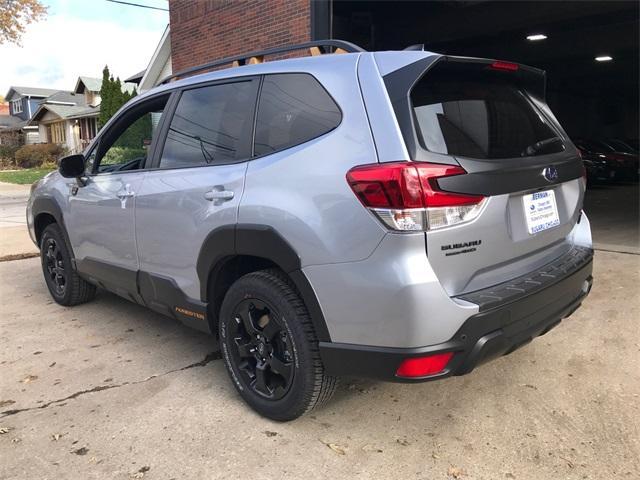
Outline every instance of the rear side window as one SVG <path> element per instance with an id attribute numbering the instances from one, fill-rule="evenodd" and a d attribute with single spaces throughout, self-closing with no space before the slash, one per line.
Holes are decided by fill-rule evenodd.
<path id="1" fill-rule="evenodd" d="M 183 92 L 171 121 L 160 162 L 160 168 L 175 168 L 234 162 L 245 159 L 249 156 L 248 148 L 243 148 L 242 136 L 244 132 L 252 127 L 253 107 L 255 103 L 255 89 L 251 80 L 190 89 Z"/>
<path id="2" fill-rule="evenodd" d="M 420 80 L 412 90 L 411 99 L 419 137 L 423 147 L 431 152 L 482 159 L 498 159 L 531 156 L 564 151 L 564 146 L 557 133 L 537 110 L 516 83 L 512 72 L 489 71 L 485 65 L 469 67 L 443 64 L 435 67 Z"/>
<path id="3" fill-rule="evenodd" d="M 307 74 L 276 74 L 265 76 L 262 88 L 258 107 L 256 123 L 254 152 L 256 156 L 264 155 L 288 148 L 308 141 L 326 133 L 338 126 L 341 120 L 341 112 L 337 105 L 315 78 Z"/>

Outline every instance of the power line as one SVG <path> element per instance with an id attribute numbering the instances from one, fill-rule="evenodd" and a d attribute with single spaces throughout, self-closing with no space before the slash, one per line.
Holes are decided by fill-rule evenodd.
<path id="1" fill-rule="evenodd" d="M 106 0 L 106 1 L 130 6 L 134 6 L 144 8 L 163 11 L 169 11 L 168 9 L 157 7 L 146 5 L 145 5 L 118 0 Z"/>

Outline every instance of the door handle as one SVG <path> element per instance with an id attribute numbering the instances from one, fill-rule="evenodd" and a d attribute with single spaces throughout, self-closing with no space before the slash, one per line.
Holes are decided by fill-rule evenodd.
<path id="1" fill-rule="evenodd" d="M 204 193 L 204 198 L 209 201 L 214 201 L 218 205 L 222 203 L 234 199 L 234 192 L 229 190 L 224 190 L 224 186 L 216 186 L 211 190 Z"/>
<path id="2" fill-rule="evenodd" d="M 117 192 L 116 196 L 121 200 L 127 198 L 132 197 L 136 194 L 134 192 L 130 190 L 130 185 L 126 184 L 124 188 L 125 189 L 118 192 Z"/>

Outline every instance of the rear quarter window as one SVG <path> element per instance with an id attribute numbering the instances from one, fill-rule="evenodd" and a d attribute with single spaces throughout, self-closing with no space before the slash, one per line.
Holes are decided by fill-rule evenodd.
<path id="1" fill-rule="evenodd" d="M 341 112 L 338 106 L 327 92 L 314 77 L 308 74 L 295 74 L 275 74 L 265 76 L 263 83 L 259 101 L 256 122 L 254 154 L 258 156 L 269 154 L 306 142 L 322 135 L 336 128 L 341 121 Z"/>
<path id="2" fill-rule="evenodd" d="M 476 67 L 468 68 L 443 64 L 436 66 L 417 82 L 411 93 L 411 101 L 419 140 L 423 148 L 436 153 L 482 159 L 499 159 L 530 156 L 560 152 L 564 150 L 564 146 L 556 131 L 535 107 L 513 79 L 511 72 L 498 72 Z"/>

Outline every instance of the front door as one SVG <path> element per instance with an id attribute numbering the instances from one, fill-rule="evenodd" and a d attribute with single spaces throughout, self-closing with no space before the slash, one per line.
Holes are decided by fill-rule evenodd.
<path id="1" fill-rule="evenodd" d="M 164 96 L 137 104 L 125 111 L 109 124 L 88 156 L 85 186 L 70 185 L 70 214 L 66 219 L 70 239 L 75 256 L 78 271 L 93 281 L 134 301 L 139 301 L 136 284 L 138 263 L 135 234 L 134 211 L 136 196 L 140 189 L 154 148 L 153 135 L 168 97 Z"/>

